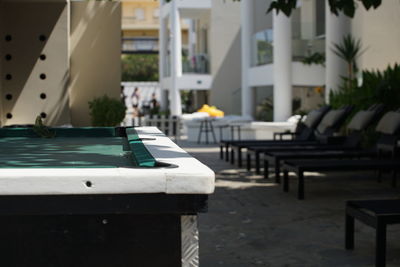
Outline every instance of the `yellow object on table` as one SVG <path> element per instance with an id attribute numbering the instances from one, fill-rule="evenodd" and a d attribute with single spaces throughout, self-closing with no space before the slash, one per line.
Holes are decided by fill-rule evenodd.
<path id="1" fill-rule="evenodd" d="M 197 111 L 199 112 L 203 112 L 207 113 L 212 117 L 224 117 L 224 112 L 220 110 L 219 110 L 214 106 L 210 106 L 206 104 L 205 104 Z"/>

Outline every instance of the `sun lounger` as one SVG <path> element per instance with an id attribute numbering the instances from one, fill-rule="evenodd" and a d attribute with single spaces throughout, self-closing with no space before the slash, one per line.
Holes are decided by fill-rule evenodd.
<path id="1" fill-rule="evenodd" d="M 327 146 L 323 146 L 301 150 L 292 151 L 268 151 L 264 153 L 264 178 L 268 178 L 268 171 L 270 163 L 274 163 L 275 171 L 275 179 L 278 184 L 280 181 L 280 164 L 282 160 L 297 159 L 310 159 L 333 158 L 354 158 L 373 157 L 376 153 L 375 149 L 361 149 L 360 146 L 363 139 L 363 134 L 376 120 L 383 110 L 384 106 L 382 105 L 373 105 L 367 110 L 357 112 L 347 126 L 347 130 L 350 134 L 344 137 L 338 142 Z"/>
<path id="2" fill-rule="evenodd" d="M 256 173 L 259 174 L 260 172 L 260 155 L 265 152 L 272 151 L 299 151 L 307 149 L 308 150 L 312 149 L 317 150 L 325 150 L 331 148 L 334 146 L 338 146 L 337 141 L 336 143 L 337 138 L 332 138 L 333 134 L 339 130 L 342 126 L 350 114 L 352 107 L 344 107 L 337 110 L 330 110 L 325 116 L 320 123 L 315 131 L 316 141 L 312 143 L 308 143 L 287 145 L 264 145 L 260 144 L 256 145 L 249 145 L 237 146 L 237 150 L 239 162 L 241 158 L 241 152 L 243 148 L 247 148 L 247 165 L 249 169 L 252 155 L 253 153 L 255 157 L 256 167 Z"/>
<path id="3" fill-rule="evenodd" d="M 290 140 L 278 140 L 280 141 L 272 140 L 221 140 L 220 145 L 220 156 L 222 160 L 224 154 L 227 161 L 229 160 L 229 149 L 231 145 L 236 144 L 251 144 L 264 143 L 266 142 L 270 144 L 281 144 L 288 143 L 309 141 L 314 140 L 314 131 L 322 119 L 325 114 L 330 110 L 330 106 L 325 106 L 315 110 L 311 111 L 307 116 L 305 121 L 303 123 L 299 124 L 295 131 L 294 138 Z M 225 153 L 223 152 L 225 148 Z"/>
<path id="4" fill-rule="evenodd" d="M 378 141 L 376 149 L 376 155 L 379 156 L 385 152 L 390 153 L 392 157 L 388 159 L 375 158 L 371 159 L 354 159 L 342 160 L 338 159 L 302 160 L 295 160 L 283 161 L 282 168 L 284 171 L 284 177 L 283 188 L 286 193 L 289 189 L 289 179 L 288 172 L 293 171 L 297 173 L 298 181 L 298 199 L 304 199 L 304 172 L 309 171 L 344 171 L 367 170 L 373 170 L 384 171 L 389 170 L 393 171 L 393 177 L 392 182 L 394 186 L 396 182 L 396 174 L 400 167 L 400 159 L 395 158 L 397 148 L 398 134 L 400 130 L 400 112 L 387 112 L 380 121 L 376 129 L 381 135 Z"/>

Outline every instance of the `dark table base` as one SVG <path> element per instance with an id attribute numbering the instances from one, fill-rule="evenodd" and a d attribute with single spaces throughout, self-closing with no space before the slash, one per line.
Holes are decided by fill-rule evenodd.
<path id="1" fill-rule="evenodd" d="M 207 196 L 199 195 L 134 194 L 129 195 L 69 196 L 0 196 L 0 244 L 1 266 L 14 267 L 47 267 L 51 266 L 62 267 L 130 267 L 134 266 L 143 267 L 173 267 L 182 266 L 182 262 L 198 262 L 198 236 L 196 218 L 197 212 L 206 211 Z"/>

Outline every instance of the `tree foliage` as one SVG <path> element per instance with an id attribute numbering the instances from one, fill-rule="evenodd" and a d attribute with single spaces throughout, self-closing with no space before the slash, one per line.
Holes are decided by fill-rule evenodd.
<path id="1" fill-rule="evenodd" d="M 328 0 L 331 12 L 337 16 L 341 11 L 347 16 L 352 18 L 354 16 L 357 5 L 357 3 L 361 3 L 368 11 L 372 7 L 375 9 L 381 6 L 382 0 Z M 275 9 L 277 13 L 282 12 L 287 16 L 291 15 L 292 10 L 296 8 L 298 0 L 274 0 L 270 5 L 267 11 L 268 13 Z"/>
<path id="2" fill-rule="evenodd" d="M 158 60 L 158 55 L 150 54 L 131 54 L 122 56 L 122 81 L 158 81 L 159 77 Z"/>

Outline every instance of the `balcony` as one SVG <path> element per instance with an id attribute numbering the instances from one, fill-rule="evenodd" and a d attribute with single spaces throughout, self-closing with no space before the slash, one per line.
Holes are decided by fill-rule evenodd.
<path id="1" fill-rule="evenodd" d="M 273 29 L 267 29 L 262 31 L 255 33 L 252 38 L 252 48 L 253 48 L 251 65 L 254 67 L 273 63 Z M 299 39 L 300 35 L 299 37 L 292 39 L 292 62 L 301 62 L 307 57 L 315 53 L 325 54 L 325 40 L 324 36 L 313 38 L 315 39 Z"/>
<path id="2" fill-rule="evenodd" d="M 154 37 L 134 37 L 130 38 L 123 38 L 122 43 L 122 53 L 125 54 L 156 54 L 158 53 L 159 45 L 158 38 Z"/>

